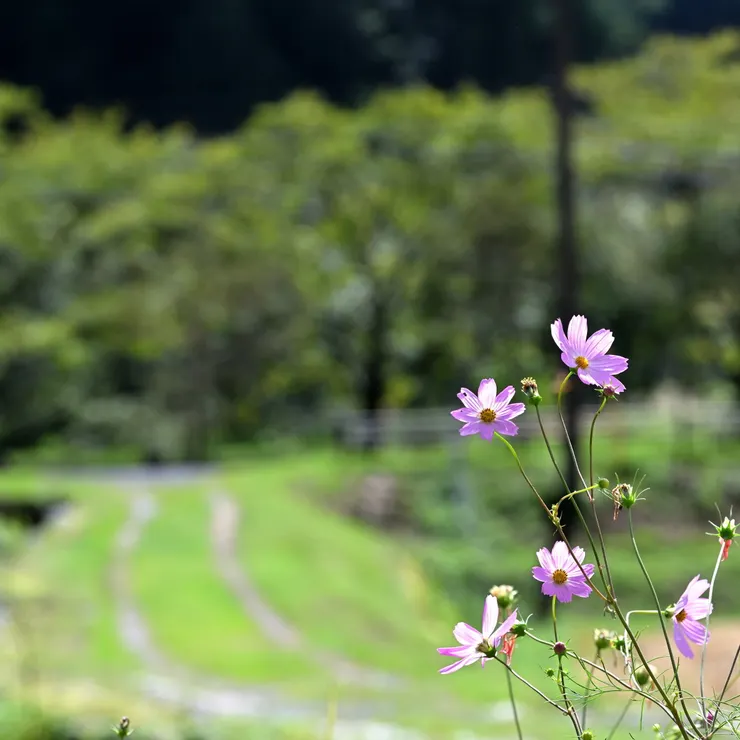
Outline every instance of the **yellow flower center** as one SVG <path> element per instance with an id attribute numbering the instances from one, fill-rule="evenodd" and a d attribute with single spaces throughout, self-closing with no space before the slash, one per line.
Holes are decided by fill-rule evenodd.
<path id="1" fill-rule="evenodd" d="M 487 656 L 491 653 L 493 649 L 492 645 L 488 639 L 484 639 L 477 647 L 477 651 Z"/>
<path id="2" fill-rule="evenodd" d="M 577 367 L 580 369 L 587 369 L 589 366 L 589 362 L 586 358 L 582 356 L 578 356 L 575 359 L 576 368 Z"/>
<path id="3" fill-rule="evenodd" d="M 491 423 L 495 421 L 496 417 L 496 412 L 491 409 L 485 409 L 480 412 L 479 418 L 482 422 L 487 423 Z"/>
<path id="4" fill-rule="evenodd" d="M 563 585 L 568 579 L 568 574 L 564 570 L 560 569 L 556 569 L 552 575 L 553 582 L 557 585 Z"/>
<path id="5" fill-rule="evenodd" d="M 675 615 L 675 618 L 678 623 L 684 622 L 683 621 L 687 618 L 687 614 L 685 609 L 683 609 Z"/>

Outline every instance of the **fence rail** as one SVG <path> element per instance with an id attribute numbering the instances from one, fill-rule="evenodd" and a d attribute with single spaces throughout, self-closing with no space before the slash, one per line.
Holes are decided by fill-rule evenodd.
<path id="1" fill-rule="evenodd" d="M 699 399 L 686 398 L 678 402 L 613 402 L 599 420 L 600 435 L 625 436 L 647 427 L 666 437 L 684 433 L 699 432 L 711 435 L 737 435 L 740 431 L 740 411 L 730 403 L 708 403 Z M 330 415 L 330 423 L 341 443 L 350 446 L 360 446 L 373 436 L 383 445 L 423 445 L 444 442 L 457 434 L 461 424 L 450 416 L 450 407 L 417 409 L 382 409 L 371 418 L 363 410 L 340 410 Z M 538 423 L 534 413 L 528 412 L 515 420 L 520 429 L 519 436 L 526 439 L 539 434 Z M 548 407 L 540 409 L 546 429 L 557 433 L 560 423 L 556 409 Z M 589 424 L 598 406 L 584 406 L 580 411 L 579 424 L 582 428 Z"/>

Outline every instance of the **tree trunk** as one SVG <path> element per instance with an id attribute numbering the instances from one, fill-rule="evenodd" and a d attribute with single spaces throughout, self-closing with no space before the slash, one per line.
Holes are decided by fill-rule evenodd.
<path id="1" fill-rule="evenodd" d="M 553 98 L 556 130 L 555 181 L 558 222 L 557 257 L 559 280 L 559 315 L 565 323 L 578 311 L 579 291 L 579 276 L 578 249 L 575 224 L 574 176 L 572 158 L 573 125 L 572 104 L 568 83 L 568 74 L 572 51 L 573 14 L 570 0 L 553 0 L 555 15 L 554 30 L 555 68 Z M 574 449 L 578 451 L 579 436 L 577 423 L 580 389 L 564 395 L 564 415 Z M 568 453 L 565 474 L 571 490 L 579 488 L 575 462 Z M 563 525 L 573 530 L 575 522 L 573 507 L 569 504 L 562 507 L 561 516 Z M 562 495 L 561 491 L 550 503 L 555 503 Z"/>
<path id="2" fill-rule="evenodd" d="M 360 395 L 365 418 L 365 432 L 362 445 L 364 452 L 374 452 L 382 443 L 379 419 L 379 412 L 382 407 L 387 384 L 386 371 L 388 308 L 382 291 L 375 287 L 373 292 L 370 319 L 368 328 L 361 390 Z"/>

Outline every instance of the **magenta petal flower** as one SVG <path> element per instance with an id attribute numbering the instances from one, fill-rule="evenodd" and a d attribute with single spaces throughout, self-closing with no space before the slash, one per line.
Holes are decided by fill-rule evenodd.
<path id="1" fill-rule="evenodd" d="M 610 383 L 619 392 L 625 391 L 624 385 L 613 377 L 628 368 L 628 359 L 621 356 L 607 354 L 614 339 L 611 331 L 604 329 L 599 330 L 587 338 L 587 319 L 582 316 L 573 316 L 569 322 L 567 336 L 564 331 L 561 320 L 557 319 L 551 326 L 552 337 L 561 351 L 561 359 L 568 368 L 575 369 L 580 380 L 585 384 L 603 387 Z"/>
<path id="2" fill-rule="evenodd" d="M 452 633 L 461 645 L 449 648 L 437 648 L 440 654 L 457 658 L 457 661 L 439 670 L 440 674 L 447 674 L 458 670 L 479 660 L 483 666 L 487 660 L 492 659 L 502 639 L 509 631 L 517 618 L 517 609 L 496 629 L 499 613 L 498 601 L 495 597 L 488 595 L 485 599 L 482 618 L 482 632 L 463 622 L 458 623 Z"/>
<path id="3" fill-rule="evenodd" d="M 497 394 L 497 387 L 494 379 L 489 378 L 481 380 L 477 396 L 467 388 L 461 388 L 458 398 L 462 401 L 464 408 L 450 412 L 455 419 L 464 423 L 460 430 L 460 434 L 464 436 L 478 434 L 487 441 L 491 441 L 495 432 L 504 435 L 513 436 L 518 433 L 518 426 L 510 420 L 524 412 L 526 406 L 522 403 L 510 403 L 515 391 L 513 386 L 508 386 Z"/>
<path id="4" fill-rule="evenodd" d="M 582 565 L 583 572 L 579 566 L 585 558 L 585 551 L 580 547 L 573 547 L 574 558 L 563 541 L 559 541 L 554 544 L 551 552 L 544 548 L 540 549 L 536 554 L 541 566 L 532 568 L 532 573 L 534 578 L 542 583 L 542 593 L 548 596 L 554 596 L 561 602 L 570 602 L 573 595 L 585 598 L 589 596 L 592 590 L 585 579 L 584 572 L 590 580 L 594 572 L 595 566 L 591 564 Z"/>
<path id="5" fill-rule="evenodd" d="M 694 654 L 689 644 L 689 640 L 698 645 L 704 645 L 709 641 L 710 635 L 704 624 L 701 624 L 698 620 L 706 618 L 712 612 L 713 606 L 709 598 L 701 598 L 702 594 L 710 587 L 709 582 L 697 575 L 689 584 L 675 606 L 672 617 L 675 643 L 679 651 L 687 658 L 693 658 Z"/>

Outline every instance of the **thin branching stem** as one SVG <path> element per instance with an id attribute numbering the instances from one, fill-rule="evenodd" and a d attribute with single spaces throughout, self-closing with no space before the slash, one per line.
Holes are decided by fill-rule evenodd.
<path id="1" fill-rule="evenodd" d="M 666 626 L 663 619 L 659 617 L 659 622 L 662 630 L 676 683 L 680 702 L 686 716 L 694 731 L 698 734 L 699 732 L 694 724 L 693 719 L 686 705 L 686 701 L 679 677 L 678 668 L 675 658 Z M 631 543 L 639 565 L 648 585 L 655 604 L 659 614 L 662 613 L 660 601 L 651 578 L 641 557 L 634 532 L 632 513 L 631 507 L 628 511 L 628 520 Z M 651 670 L 642 657 L 640 656 L 646 669 L 650 673 Z"/>
<path id="2" fill-rule="evenodd" d="M 565 440 L 571 456 L 573 460 L 576 471 L 584 487 L 588 486 L 578 464 L 577 456 L 572 443 L 562 411 L 562 398 L 565 387 L 570 378 L 576 374 L 571 369 L 562 382 L 558 393 L 557 402 L 557 407 L 560 420 L 563 428 Z"/>
<path id="3" fill-rule="evenodd" d="M 586 681 L 584 693 L 584 704 L 581 716 L 581 722 L 582 728 L 586 726 L 587 713 L 588 707 L 588 699 L 591 687 L 593 683 L 593 673 L 595 665 L 595 661 L 598 659 L 600 651 L 597 648 L 597 650 L 593 665 L 589 666 L 585 669 L 586 675 Z"/>
<path id="4" fill-rule="evenodd" d="M 606 740 L 612 740 L 612 739 L 616 733 L 627 714 L 632 703 L 633 700 L 631 696 L 627 702 L 610 732 Z"/>
<path id="5" fill-rule="evenodd" d="M 717 707 L 721 706 L 728 688 L 737 678 L 730 680 L 740 657 L 740 647 L 739 645 L 735 652 L 734 657 L 728 672 L 723 688 L 717 701 Z M 708 737 L 711 737 L 713 733 L 712 730 L 714 724 L 716 720 L 716 711 L 712 721 L 710 724 L 710 733 Z"/>
<path id="6" fill-rule="evenodd" d="M 615 599 L 615 594 L 614 583 L 608 560 L 606 546 L 598 515 L 595 498 L 594 496 L 589 495 L 594 521 L 597 529 L 597 537 L 599 541 L 602 556 L 608 582 L 608 588 Z M 594 448 L 593 441 L 596 421 L 605 407 L 607 401 L 607 397 L 604 397 L 591 422 L 589 436 L 589 481 L 591 486 L 594 486 L 593 453 Z"/>
<path id="7" fill-rule="evenodd" d="M 576 737 L 580 738 L 582 734 L 582 730 L 577 713 L 573 705 L 568 696 L 565 684 L 565 676 L 563 668 L 563 655 L 556 652 L 558 664 L 558 683 L 561 693 L 563 701 L 576 733 Z M 556 606 L 557 604 L 557 596 L 552 596 L 552 614 L 553 628 L 555 643 L 559 642 L 558 634 Z"/>
<path id="8" fill-rule="evenodd" d="M 541 698 L 550 705 L 565 715 L 569 714 L 567 710 L 559 705 L 559 704 L 548 697 L 540 690 L 513 669 L 503 660 L 497 658 L 498 662 L 502 664 L 510 674 L 537 694 Z"/>
<path id="9" fill-rule="evenodd" d="M 506 676 L 508 692 L 513 714 L 513 717 L 516 728 L 518 740 L 523 740 L 523 735 L 518 714 L 513 688 L 513 684 L 510 672 L 506 672 Z"/>
<path id="10" fill-rule="evenodd" d="M 515 449 L 502 435 L 495 433 L 495 436 L 503 442 L 514 458 L 518 468 L 523 477 L 530 488 L 534 493 L 548 515 L 548 519 L 553 522 L 559 534 L 565 543 L 576 564 L 587 582 L 598 596 L 603 600 L 607 602 L 607 597 L 595 586 L 583 567 L 576 557 L 565 533 L 558 520 L 554 518 L 551 511 L 547 506 L 534 485 L 526 473 Z"/>
<path id="11" fill-rule="evenodd" d="M 700 697 L 702 717 L 706 718 L 706 707 L 704 687 L 705 660 L 706 656 L 707 640 L 702 646 L 700 668 Z M 724 548 L 724 542 L 720 541 L 720 548 L 710 583 L 709 592 L 708 596 L 710 604 L 712 604 L 713 593 L 715 584 L 723 554 Z M 709 633 L 710 612 L 706 615 L 705 625 L 708 635 Z"/>

